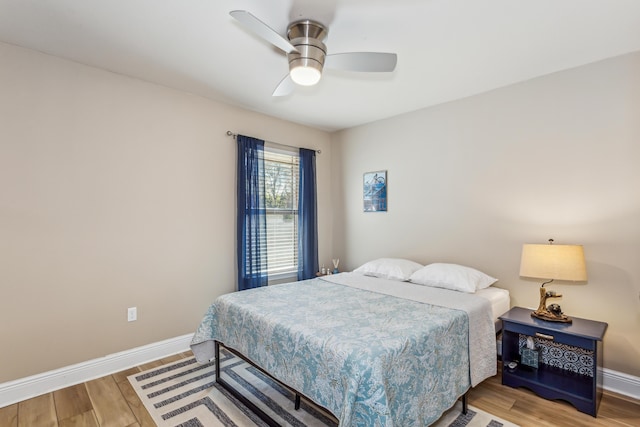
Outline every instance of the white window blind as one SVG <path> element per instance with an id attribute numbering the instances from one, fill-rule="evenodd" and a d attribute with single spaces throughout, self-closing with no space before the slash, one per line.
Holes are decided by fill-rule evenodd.
<path id="1" fill-rule="evenodd" d="M 264 156 L 265 178 L 265 194 L 267 246 L 267 262 L 268 268 L 267 272 L 270 277 L 297 272 L 298 264 L 298 199 L 299 177 L 299 158 L 297 154 L 278 150 L 271 150 L 265 147 Z"/>

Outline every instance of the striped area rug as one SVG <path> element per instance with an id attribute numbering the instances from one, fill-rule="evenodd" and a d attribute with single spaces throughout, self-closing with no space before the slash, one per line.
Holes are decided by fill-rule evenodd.
<path id="1" fill-rule="evenodd" d="M 211 426 L 242 427 L 266 426 L 266 424 L 225 390 L 215 383 L 215 371 L 213 363 L 200 365 L 191 357 L 127 377 L 157 425 L 161 427 L 207 427 Z M 292 393 L 247 363 L 221 348 L 221 376 L 280 424 L 284 426 L 300 427 L 304 426 L 319 427 L 329 427 L 336 426 L 335 418 L 321 409 L 303 399 L 300 410 L 294 410 L 294 397 Z M 439 427 L 501 427 L 517 427 L 517 425 L 507 422 L 471 406 L 466 416 L 460 412 L 460 401 L 432 426 Z"/>

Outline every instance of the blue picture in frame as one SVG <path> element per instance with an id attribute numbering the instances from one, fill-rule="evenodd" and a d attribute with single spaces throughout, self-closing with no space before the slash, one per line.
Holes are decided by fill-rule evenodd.
<path id="1" fill-rule="evenodd" d="M 364 174 L 363 187 L 363 192 L 364 212 L 387 212 L 387 170 L 381 171 L 368 172 Z"/>

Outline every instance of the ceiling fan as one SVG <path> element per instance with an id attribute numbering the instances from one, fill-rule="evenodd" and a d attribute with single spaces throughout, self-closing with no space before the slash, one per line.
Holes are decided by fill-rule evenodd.
<path id="1" fill-rule="evenodd" d="M 355 52 L 331 54 L 327 54 L 327 49 L 323 41 L 329 31 L 322 23 L 308 19 L 298 20 L 289 24 L 286 39 L 249 12 L 241 10 L 230 11 L 231 16 L 237 20 L 248 30 L 254 33 L 286 53 L 289 64 L 289 72 L 276 87 L 272 96 L 285 96 L 293 92 L 296 84 L 306 86 L 310 86 L 318 83 L 322 75 L 323 68 L 329 68 L 348 71 L 365 72 L 392 72 L 395 68 L 398 56 L 394 53 L 370 52 Z"/>

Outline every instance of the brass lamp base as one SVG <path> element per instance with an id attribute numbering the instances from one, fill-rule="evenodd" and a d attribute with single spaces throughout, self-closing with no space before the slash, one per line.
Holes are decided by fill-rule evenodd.
<path id="1" fill-rule="evenodd" d="M 566 323 L 572 323 L 572 319 L 564 314 L 557 315 L 547 310 L 541 311 L 536 310 L 536 311 L 531 312 L 531 316 L 542 320 L 555 322 Z"/>

